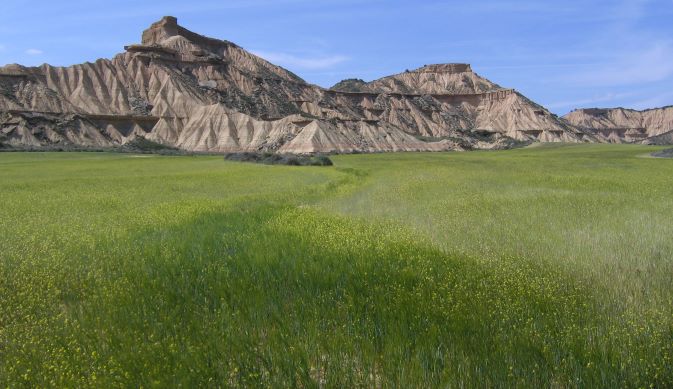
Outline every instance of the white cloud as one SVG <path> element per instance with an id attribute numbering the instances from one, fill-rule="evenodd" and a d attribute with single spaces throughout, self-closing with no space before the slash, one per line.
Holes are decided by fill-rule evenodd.
<path id="1" fill-rule="evenodd" d="M 608 86 L 629 85 L 662 81 L 667 79 L 673 75 L 673 44 L 669 42 L 657 42 L 644 48 L 623 53 L 613 61 L 599 65 L 589 70 L 569 75 L 567 80 L 586 86 Z"/>
<path id="2" fill-rule="evenodd" d="M 43 51 L 38 49 L 31 48 L 26 50 L 25 53 L 29 55 L 39 55 L 43 54 Z"/>
<path id="3" fill-rule="evenodd" d="M 253 51 L 253 53 L 275 64 L 292 68 L 296 68 L 312 70 L 317 69 L 325 69 L 330 68 L 350 59 L 348 57 L 341 55 L 320 56 L 310 57 L 301 57 L 290 54 L 277 52 Z"/>

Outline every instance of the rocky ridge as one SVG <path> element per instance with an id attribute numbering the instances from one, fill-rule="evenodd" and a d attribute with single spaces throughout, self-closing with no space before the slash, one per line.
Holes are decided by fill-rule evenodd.
<path id="1" fill-rule="evenodd" d="M 180 26 L 175 17 L 165 17 L 143 32 L 141 43 L 126 46 L 124 52 L 112 58 L 68 67 L 10 65 L 0 68 L 0 147 L 46 147 L 57 145 L 112 147 L 122 145 L 139 137 L 188 151 L 215 152 L 268 151 L 286 153 L 401 151 L 424 150 L 429 151 L 506 148 L 521 142 L 590 142 L 607 140 L 601 133 L 580 130 L 514 90 L 501 87 L 476 74 L 467 63 L 430 65 L 370 82 L 349 79 L 328 90 L 309 84 L 291 72 L 250 53 L 231 42 L 201 36 Z"/>
<path id="2" fill-rule="evenodd" d="M 618 143 L 629 142 L 635 142 L 649 144 L 673 144 L 673 106 L 650 109 L 640 111 L 622 108 L 595 108 L 575 110 L 564 116 L 567 121 L 582 130 L 594 133 L 610 142 Z"/>

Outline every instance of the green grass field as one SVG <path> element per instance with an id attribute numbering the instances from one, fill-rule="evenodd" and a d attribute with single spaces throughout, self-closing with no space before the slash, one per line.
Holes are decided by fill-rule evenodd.
<path id="1" fill-rule="evenodd" d="M 642 145 L 545 146 L 501 152 L 421 153 L 335 156 L 333 167 L 267 166 L 223 161 L 222 157 L 173 157 L 94 153 L 3 153 L 0 160 L 0 387 L 167 387 L 562 387 L 671 387 L 673 381 L 673 160 L 643 157 L 654 150 Z"/>

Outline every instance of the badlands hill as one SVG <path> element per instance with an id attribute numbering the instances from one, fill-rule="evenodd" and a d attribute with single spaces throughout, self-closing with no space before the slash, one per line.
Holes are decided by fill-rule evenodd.
<path id="1" fill-rule="evenodd" d="M 651 109 L 640 111 L 621 108 L 600 109 L 596 108 L 575 110 L 563 117 L 581 130 L 593 132 L 611 142 L 640 142 L 650 144 L 673 144 L 673 106 L 660 108 Z"/>
<path id="2" fill-rule="evenodd" d="M 270 151 L 298 153 L 327 152 L 488 149 L 509 147 L 517 141 L 562 141 L 575 142 L 600 141 L 602 137 L 576 128 L 514 90 L 501 87 L 479 76 L 466 64 L 430 65 L 370 82 L 346 80 L 328 89 L 309 84 L 291 72 L 257 57 L 231 42 L 204 37 L 181 27 L 175 17 L 165 17 L 143 32 L 141 43 L 125 46 L 125 52 L 112 58 L 68 67 L 10 65 L 0 68 L 0 148 L 40 148 L 66 146 L 95 147 L 113 147 L 123 145 L 139 137 L 185 150 L 211 152 Z"/>

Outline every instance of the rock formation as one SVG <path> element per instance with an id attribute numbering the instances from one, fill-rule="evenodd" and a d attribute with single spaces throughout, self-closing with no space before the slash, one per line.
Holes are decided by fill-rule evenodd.
<path id="1" fill-rule="evenodd" d="M 673 106 L 651 109 L 640 111 L 621 108 L 600 109 L 596 108 L 575 110 L 564 116 L 573 125 L 586 132 L 592 132 L 598 137 L 614 143 L 631 142 L 650 144 L 673 144 Z"/>
<path id="2" fill-rule="evenodd" d="M 479 76 L 466 64 L 431 65 L 367 83 L 361 80 L 345 80 L 329 90 L 309 84 L 291 72 L 257 57 L 231 42 L 204 37 L 179 26 L 175 17 L 165 17 L 143 32 L 141 43 L 125 46 L 125 52 L 112 58 L 68 67 L 41 66 L 32 68 L 10 65 L 0 68 L 0 147 L 49 147 L 74 145 L 88 147 L 116 147 L 140 137 L 189 151 L 215 152 L 268 151 L 295 153 L 328 152 L 490 149 L 508 147 L 518 142 L 549 141 L 583 142 L 600 140 L 595 136 L 579 130 L 512 89 L 503 88 Z"/>

